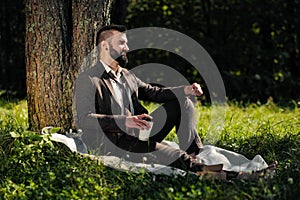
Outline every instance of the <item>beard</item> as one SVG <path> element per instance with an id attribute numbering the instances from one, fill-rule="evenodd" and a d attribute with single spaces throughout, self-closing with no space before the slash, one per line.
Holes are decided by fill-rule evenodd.
<path id="1" fill-rule="evenodd" d="M 122 68 L 125 68 L 128 63 L 128 59 L 126 55 L 123 55 L 119 56 L 119 57 L 115 59 L 119 64 Z"/>
<path id="2" fill-rule="evenodd" d="M 122 55 L 123 51 L 119 53 L 117 50 L 115 50 L 110 44 L 110 56 L 115 60 L 116 60 L 121 67 L 125 68 L 128 63 L 128 59 L 126 55 Z"/>

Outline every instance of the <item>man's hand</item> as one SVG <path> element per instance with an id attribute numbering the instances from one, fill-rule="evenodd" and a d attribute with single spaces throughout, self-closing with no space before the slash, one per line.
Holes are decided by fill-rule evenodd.
<path id="1" fill-rule="evenodd" d="M 150 127 L 151 129 L 151 127 L 150 123 L 143 119 L 143 118 L 147 118 L 152 119 L 152 117 L 150 115 L 146 114 L 140 114 L 142 115 L 128 116 L 127 115 L 125 122 L 125 126 L 128 128 L 135 128 L 140 130 L 144 130 L 144 129 L 148 130 Z"/>
<path id="2" fill-rule="evenodd" d="M 200 85 L 197 83 L 193 83 L 192 85 L 186 86 L 185 85 L 184 91 L 186 95 L 191 95 L 200 96 L 204 93 L 203 92 Z"/>

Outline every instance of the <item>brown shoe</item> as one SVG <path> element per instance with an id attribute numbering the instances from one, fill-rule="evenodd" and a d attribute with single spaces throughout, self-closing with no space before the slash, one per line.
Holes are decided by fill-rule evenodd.
<path id="1" fill-rule="evenodd" d="M 200 163 L 196 163 L 192 162 L 191 164 L 190 171 L 197 173 L 198 172 L 218 172 L 222 171 L 223 165 L 224 164 L 210 165 L 205 165 Z"/>
<path id="2" fill-rule="evenodd" d="M 222 171 L 223 167 L 223 164 L 219 164 L 215 165 L 206 165 L 203 170 L 203 171 L 218 172 Z"/>

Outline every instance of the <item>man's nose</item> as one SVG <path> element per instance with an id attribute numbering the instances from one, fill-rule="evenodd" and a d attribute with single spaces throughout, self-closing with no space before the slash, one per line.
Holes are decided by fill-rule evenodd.
<path id="1" fill-rule="evenodd" d="M 124 49 L 127 53 L 129 50 L 129 48 L 127 44 L 124 45 Z"/>

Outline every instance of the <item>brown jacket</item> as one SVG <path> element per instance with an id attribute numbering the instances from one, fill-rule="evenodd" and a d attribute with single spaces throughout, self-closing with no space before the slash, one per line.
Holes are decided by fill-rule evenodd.
<path id="1" fill-rule="evenodd" d="M 98 64 L 80 74 L 77 79 L 75 84 L 74 97 L 75 112 L 74 113 L 77 129 L 83 129 L 83 139 L 89 148 L 94 149 L 106 142 L 103 132 L 109 138 L 111 142 L 116 143 L 111 139 L 111 134 L 120 133 L 124 133 L 125 127 L 125 115 L 121 115 L 121 107 L 117 102 L 113 88 L 111 84 L 109 75 L 105 70 L 102 64 L 99 61 Z M 129 89 L 134 110 L 134 115 L 136 115 L 149 112 L 140 104 L 139 100 L 161 103 L 167 102 L 175 99 L 179 96 L 184 96 L 184 86 L 165 88 L 155 87 L 142 81 L 131 72 L 123 68 L 122 71 L 122 76 L 125 80 Z"/>

